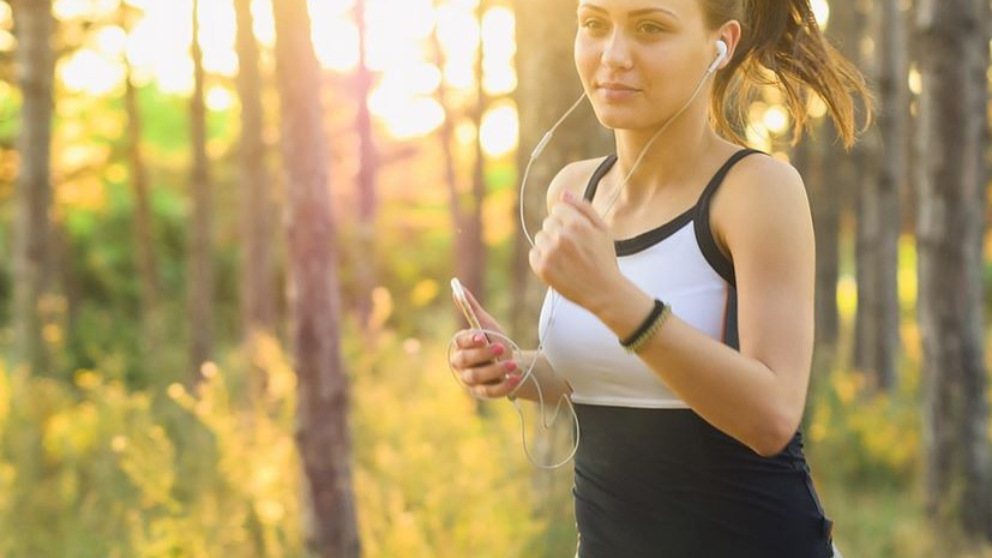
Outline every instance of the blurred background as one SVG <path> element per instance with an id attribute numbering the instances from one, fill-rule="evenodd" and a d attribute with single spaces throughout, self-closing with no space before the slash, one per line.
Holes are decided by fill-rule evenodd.
<path id="1" fill-rule="evenodd" d="M 572 61 L 576 0 L 0 0 L 0 408 L 0 557 L 190 556 L 571 557 L 575 548 L 570 464 L 552 473 L 533 467 L 523 454 L 517 413 L 507 401 L 477 402 L 464 393 L 447 369 L 447 341 L 465 323 L 449 298 L 448 279 L 456 274 L 522 347 L 534 349 L 543 286 L 530 271 L 518 212 L 522 200 L 530 231 L 540 229 L 549 179 L 567 162 L 613 152 L 612 133 L 600 127 L 586 104 L 563 126 L 531 173 L 524 201 L 518 183 L 529 151 L 581 92 Z M 842 149 L 822 101 L 809 99 L 810 128 L 799 145 L 781 93 L 770 86 L 748 101 L 745 135 L 751 145 L 797 165 L 809 190 L 817 237 L 817 344 L 804 427 L 805 450 L 839 549 L 848 557 L 992 556 L 992 436 L 986 318 L 992 305 L 992 258 L 988 234 L 990 3 L 986 0 L 812 0 L 815 16 L 833 44 L 863 70 L 877 99 L 878 117 L 851 152 Z M 566 456 L 572 440 L 567 420 L 544 432 L 536 406 L 523 401 L 528 447 L 546 464 Z"/>

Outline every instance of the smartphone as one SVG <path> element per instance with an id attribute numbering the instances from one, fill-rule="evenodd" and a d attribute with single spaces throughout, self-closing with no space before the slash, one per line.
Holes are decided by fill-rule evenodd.
<path id="1" fill-rule="evenodd" d="M 463 287 L 457 277 L 451 278 L 451 287 L 456 301 L 466 319 L 472 328 L 481 330 L 482 327 L 468 300 Z M 483 334 L 485 339 L 485 345 L 489 346 L 492 342 L 487 334 Z M 497 385 L 501 380 L 494 380 L 486 383 L 490 385 Z"/>
<path id="2" fill-rule="evenodd" d="M 481 330 L 482 327 L 468 300 L 463 287 L 457 277 L 451 278 L 451 287 L 456 301 L 471 328 Z M 491 341 L 487 334 L 485 336 L 487 346 Z"/>

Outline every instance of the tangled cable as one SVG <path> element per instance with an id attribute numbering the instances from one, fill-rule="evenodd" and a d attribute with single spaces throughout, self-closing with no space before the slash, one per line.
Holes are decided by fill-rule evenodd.
<path id="1" fill-rule="evenodd" d="M 570 461 L 577 451 L 580 438 L 580 425 L 568 392 L 561 395 L 555 408 L 555 412 L 550 423 L 545 420 L 543 393 L 539 382 L 532 374 L 534 368 L 543 353 L 544 341 L 553 322 L 554 312 L 557 302 L 555 298 L 557 292 L 549 286 L 551 301 L 548 322 L 544 329 L 544 336 L 540 337 L 534 358 L 520 382 L 508 396 L 516 409 L 521 421 L 521 438 L 524 451 L 531 463 L 538 467 L 546 469 L 555 469 Z M 575 444 L 566 459 L 553 465 L 544 465 L 535 462 L 527 448 L 523 413 L 514 395 L 528 379 L 534 382 L 537 392 L 542 424 L 547 430 L 556 422 L 561 406 L 561 398 L 565 399 L 572 414 L 576 430 Z M 726 43 L 718 41 L 720 53 L 697 84 L 688 101 L 660 127 L 644 146 L 612 197 L 602 217 L 607 215 L 653 143 L 691 104 L 696 99 L 707 79 L 717 68 L 727 52 Z M 585 91 L 579 98 L 542 138 L 531 154 L 521 180 L 520 203 L 520 222 L 525 236 L 531 247 L 537 247 L 527 228 L 524 209 L 526 183 L 532 165 L 551 139 L 554 132 L 579 105 L 586 96 Z M 452 336 L 448 346 L 448 366 L 457 381 L 476 399 L 487 400 L 476 396 L 462 380 L 451 365 L 451 351 L 457 337 Z M 471 330 L 503 338 L 512 346 L 515 354 L 523 352 L 515 342 L 501 332 L 485 329 Z"/>

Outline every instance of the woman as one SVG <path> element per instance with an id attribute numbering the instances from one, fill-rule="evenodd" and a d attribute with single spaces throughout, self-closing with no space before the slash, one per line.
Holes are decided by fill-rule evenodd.
<path id="1" fill-rule="evenodd" d="M 699 557 L 822 558 L 840 555 L 832 543 L 832 523 L 820 505 L 803 452 L 799 427 L 806 400 L 814 338 L 814 240 L 810 211 L 801 177 L 789 164 L 741 146 L 739 131 L 749 92 L 772 75 L 782 90 L 798 133 L 805 124 L 807 91 L 820 95 L 847 146 L 854 142 L 855 128 L 852 92 L 864 99 L 869 121 L 871 101 L 858 72 L 824 41 L 807 0 L 580 0 L 574 52 L 577 70 L 600 123 L 615 130 L 616 154 L 569 164 L 555 176 L 548 190 L 549 213 L 528 257 L 533 272 L 550 287 L 541 315 L 542 352 L 528 351 L 517 363 L 502 340 L 489 345 L 477 331 L 459 331 L 451 364 L 477 397 L 537 399 L 533 383 L 520 383 L 521 374 L 536 357 L 533 373 L 548 402 L 567 395 L 574 404 L 582 434 L 575 460 L 574 503 L 581 558 Z M 469 296 L 484 329 L 500 332 L 499 324 Z M 554 304 L 554 327 L 545 327 Z"/>

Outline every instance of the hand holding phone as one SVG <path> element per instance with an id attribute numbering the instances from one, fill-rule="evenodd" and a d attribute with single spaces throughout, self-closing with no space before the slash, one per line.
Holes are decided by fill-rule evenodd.
<path id="1" fill-rule="evenodd" d="M 472 362 L 461 361 L 456 367 L 465 369 L 482 367 L 485 371 L 473 382 L 473 386 L 497 386 L 511 378 L 510 372 L 518 370 L 513 348 L 500 340 L 495 341 L 484 333 L 481 350 L 477 344 L 473 349 L 471 342 L 461 341 L 460 346 L 464 348 L 466 354 L 471 354 Z M 453 297 L 469 324 L 471 329 L 478 330 L 484 329 L 502 333 L 501 329 L 494 319 L 480 307 L 478 315 L 468 298 L 468 294 L 457 278 L 452 278 L 451 283 Z M 512 383 L 505 386 L 505 390 L 509 390 L 517 385 Z M 519 378 L 513 381 L 518 382 Z"/>
<path id="2" fill-rule="evenodd" d="M 478 317 L 472 309 L 471 305 L 468 300 L 463 287 L 457 277 L 451 279 L 451 286 L 455 300 L 472 329 L 483 329 Z M 492 341 L 486 335 L 487 345 Z"/>

